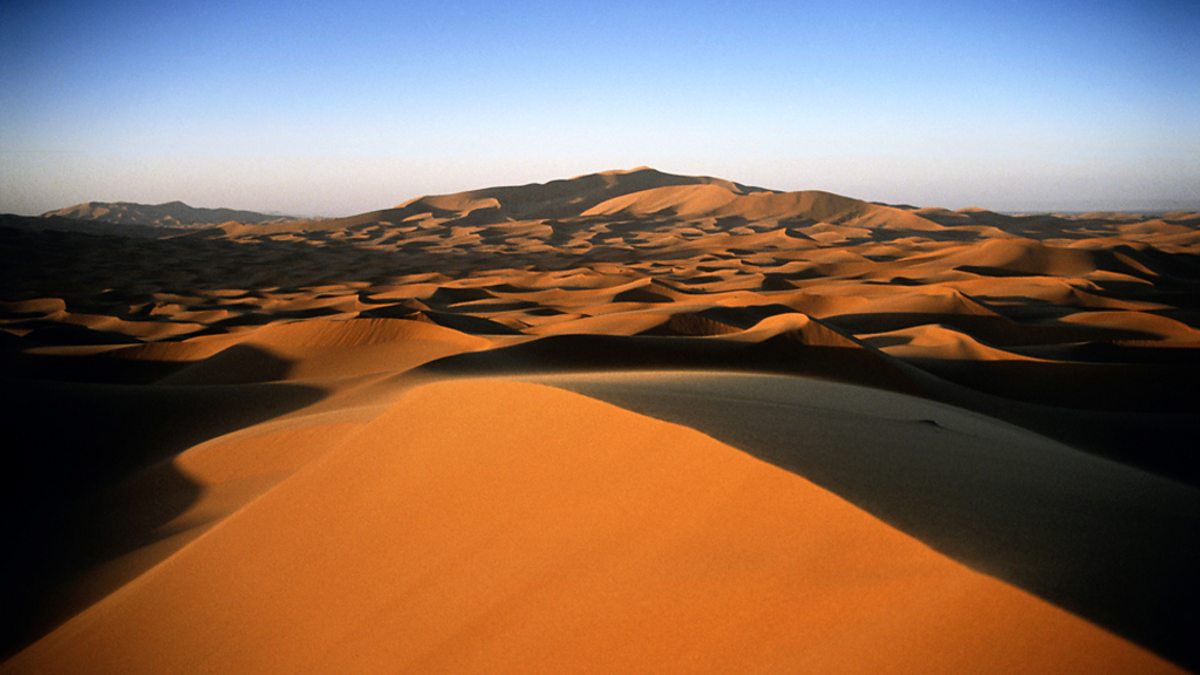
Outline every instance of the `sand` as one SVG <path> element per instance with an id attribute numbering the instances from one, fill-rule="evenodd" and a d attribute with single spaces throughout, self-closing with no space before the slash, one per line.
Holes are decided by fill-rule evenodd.
<path id="1" fill-rule="evenodd" d="M 679 176 L 644 169 L 412 199 L 389 209 L 334 220 L 187 224 L 190 229 L 104 222 L 95 210 L 0 219 L 0 339 L 9 463 L 4 491 L 10 558 L 3 672 L 731 671 L 735 670 L 1135 672 L 1198 668 L 1200 475 L 1192 446 L 1200 403 L 1200 264 L 1197 214 L 1028 216 L 881 205 L 819 191 L 782 193 L 715 178 Z"/>

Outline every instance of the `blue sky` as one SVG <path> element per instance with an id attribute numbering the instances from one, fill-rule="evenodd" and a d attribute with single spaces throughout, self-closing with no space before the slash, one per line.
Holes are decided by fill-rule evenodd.
<path id="1" fill-rule="evenodd" d="M 86 200 L 169 201 L 315 215 L 348 214 L 387 206 L 419 194 L 543 180 L 645 164 L 676 173 L 702 173 L 780 189 L 824 189 L 867 199 L 956 207 L 975 205 L 1005 210 L 1200 206 L 1200 2 L 1189 2 L 648 2 L 171 2 L 0 2 L 0 212 L 34 213 Z"/>

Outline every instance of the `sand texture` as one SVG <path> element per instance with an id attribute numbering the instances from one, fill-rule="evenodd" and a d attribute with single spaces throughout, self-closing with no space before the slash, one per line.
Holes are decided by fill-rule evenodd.
<path id="1" fill-rule="evenodd" d="M 878 204 L 818 191 L 784 192 L 645 169 L 413 199 L 379 211 L 337 219 L 299 220 L 182 205 L 86 204 L 32 218 L 0 215 L 0 360 L 4 386 L 6 602 L 2 673 L 326 672 L 1175 672 L 1200 666 L 1200 465 L 1196 453 L 1200 400 L 1200 213 L 1014 215 Z"/>

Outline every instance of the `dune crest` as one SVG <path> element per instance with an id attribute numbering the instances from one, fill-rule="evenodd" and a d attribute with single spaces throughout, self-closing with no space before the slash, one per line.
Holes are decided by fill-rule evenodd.
<path id="1" fill-rule="evenodd" d="M 684 661 L 706 669 L 836 668 L 958 672 L 985 663 L 999 671 L 1028 667 L 1030 655 L 1044 672 L 1102 668 L 1172 673 L 1171 666 L 1041 601 L 953 563 L 792 474 L 770 467 L 697 433 L 572 395 L 532 385 L 492 381 L 432 385 L 412 392 L 341 445 L 211 529 L 129 585 L 75 618 L 5 665 L 14 672 L 35 664 L 41 672 L 159 672 L 196 666 L 250 672 L 304 669 L 435 671 L 498 669 L 672 669 Z M 117 638 L 131 631 L 142 636 L 136 649 Z M 622 428 L 621 438 L 596 431 Z"/>

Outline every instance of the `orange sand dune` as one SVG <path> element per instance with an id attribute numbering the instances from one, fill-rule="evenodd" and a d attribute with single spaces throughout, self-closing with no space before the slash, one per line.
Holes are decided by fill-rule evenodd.
<path id="1" fill-rule="evenodd" d="M 583 212 L 581 216 L 644 216 L 668 214 L 689 219 L 708 215 L 741 217 L 751 220 L 791 218 L 801 218 L 849 225 L 899 227 L 916 231 L 942 229 L 936 224 L 898 209 L 865 203 L 830 193 L 814 191 L 787 193 L 758 192 L 747 194 L 716 184 L 662 187 L 626 194 L 601 203 Z"/>
<path id="2" fill-rule="evenodd" d="M 467 335 L 429 323 L 394 319 L 355 319 L 346 321 L 317 320 L 294 323 L 273 324 L 247 333 L 236 343 L 164 379 L 165 384 L 212 384 L 266 380 L 301 379 L 325 376 L 346 376 L 385 371 L 400 372 L 435 359 L 488 346 L 487 339 Z M 290 362 L 285 374 L 258 364 L 265 362 Z M 179 345 L 182 350 L 190 346 L 185 343 Z"/>
<path id="3" fill-rule="evenodd" d="M 297 671 L 634 670 L 885 670 L 910 672 L 995 670 L 1172 672 L 1170 664 L 1022 592 L 952 562 L 805 481 L 687 429 L 651 420 L 573 395 L 527 384 L 475 381 L 422 387 L 265 494 L 247 503 L 155 567 L 4 664 L 5 672 Z M 243 454 L 198 471 L 234 474 Z"/>
<path id="4" fill-rule="evenodd" d="M 878 347 L 887 353 L 898 357 L 953 359 L 983 361 L 1034 360 L 1030 357 L 1006 351 L 981 343 L 970 336 L 950 328 L 938 325 L 924 325 L 917 327 L 861 336 L 864 342 Z"/>
<path id="5" fill-rule="evenodd" d="M 1119 312 L 1092 311 L 1068 315 L 1062 318 L 1063 322 L 1083 325 L 1113 327 L 1119 327 L 1134 333 L 1141 333 L 1147 338 L 1162 343 L 1170 343 L 1186 345 L 1194 345 L 1200 343 L 1200 332 L 1184 323 L 1159 315 L 1133 311 Z"/>

